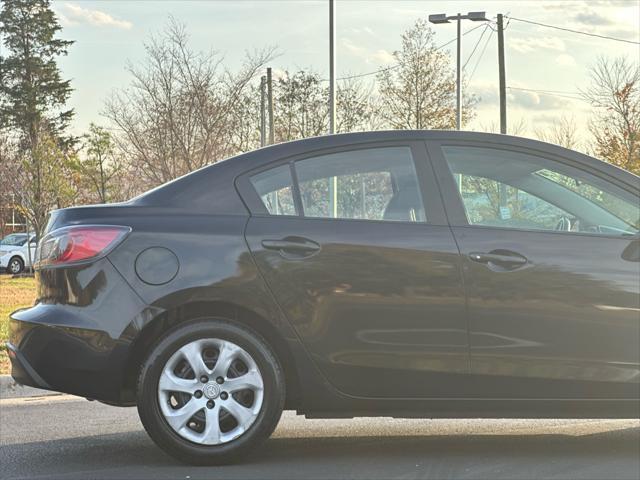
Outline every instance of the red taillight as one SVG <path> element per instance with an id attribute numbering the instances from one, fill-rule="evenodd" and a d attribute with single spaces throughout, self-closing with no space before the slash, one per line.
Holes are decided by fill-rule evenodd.
<path id="1" fill-rule="evenodd" d="M 130 230 L 130 227 L 112 226 L 71 226 L 55 230 L 45 236 L 40 243 L 38 250 L 38 266 L 53 265 L 82 261 L 93 258 L 105 253 L 119 243 Z"/>

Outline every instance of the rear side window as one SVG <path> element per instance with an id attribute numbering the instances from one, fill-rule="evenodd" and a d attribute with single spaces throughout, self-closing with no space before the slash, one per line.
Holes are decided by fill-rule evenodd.
<path id="1" fill-rule="evenodd" d="M 293 184 L 289 165 L 283 165 L 255 175 L 250 178 L 251 183 L 258 194 L 269 214 L 274 215 L 297 215 L 293 193 Z"/>
<path id="2" fill-rule="evenodd" d="M 314 157 L 298 161 L 295 165 L 304 217 L 417 222 L 425 222 L 426 218 L 411 150 L 407 147 L 383 147 L 377 148 L 348 151 Z"/>

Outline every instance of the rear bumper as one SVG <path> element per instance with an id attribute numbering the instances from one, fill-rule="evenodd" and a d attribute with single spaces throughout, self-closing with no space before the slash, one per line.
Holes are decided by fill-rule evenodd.
<path id="1" fill-rule="evenodd" d="M 19 311 L 11 315 L 10 326 L 10 341 L 7 346 L 12 367 L 11 375 L 19 383 L 30 386 L 119 403 L 125 365 L 128 355 L 128 347 L 111 338 L 104 332 L 83 328 L 61 326 L 42 322 L 46 318 L 39 318 L 40 322 L 24 321 L 15 317 L 28 315 L 34 310 L 43 310 L 42 306 L 36 306 L 31 309 Z M 52 315 L 56 316 L 56 311 L 50 311 Z"/>
<path id="2" fill-rule="evenodd" d="M 51 390 L 50 385 L 45 382 L 37 373 L 24 357 L 20 351 L 11 342 L 7 342 L 6 345 L 8 351 L 8 355 L 12 366 L 11 374 L 14 380 L 20 384 L 47 390 Z"/>
<path id="3" fill-rule="evenodd" d="M 15 311 L 10 316 L 9 337 L 13 378 L 19 383 L 118 404 L 131 403 L 131 392 L 125 392 L 125 380 L 135 341 L 143 327 L 158 312 L 152 312 L 120 276 L 108 260 L 102 259 L 94 264 L 73 269 L 63 269 L 36 272 L 40 278 L 38 295 L 40 300 L 32 307 Z"/>

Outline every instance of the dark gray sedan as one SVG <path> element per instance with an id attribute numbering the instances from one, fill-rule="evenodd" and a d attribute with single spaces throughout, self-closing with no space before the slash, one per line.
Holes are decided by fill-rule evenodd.
<path id="1" fill-rule="evenodd" d="M 72 208 L 53 212 L 38 249 L 39 296 L 34 307 L 12 313 L 9 350 L 15 379 L 25 384 L 71 393 L 118 405 L 137 405 L 144 426 L 158 445 L 185 462 L 218 463 L 234 460 L 271 434 L 284 408 L 312 417 L 388 416 L 405 417 L 637 417 L 640 411 L 640 296 L 639 177 L 593 158 L 549 144 L 507 136 L 461 132 L 404 131 L 327 136 L 268 147 L 202 169 L 123 204 Z"/>

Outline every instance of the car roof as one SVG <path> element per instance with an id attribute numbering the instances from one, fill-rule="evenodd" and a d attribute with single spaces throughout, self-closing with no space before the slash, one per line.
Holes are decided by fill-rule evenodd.
<path id="1" fill-rule="evenodd" d="M 235 189 L 234 182 L 239 175 L 275 161 L 307 154 L 313 155 L 315 151 L 379 142 L 396 141 L 472 142 L 477 146 L 508 146 L 536 151 L 543 154 L 566 158 L 572 161 L 600 171 L 629 185 L 629 173 L 614 166 L 578 152 L 555 145 L 531 139 L 501 134 L 447 130 L 390 130 L 386 131 L 363 132 L 328 135 L 291 141 L 265 147 L 232 157 L 207 166 L 147 192 L 129 202 L 133 205 L 145 205 L 181 207 L 187 208 L 195 212 L 201 211 L 213 214 L 246 214 L 246 210 Z"/>

